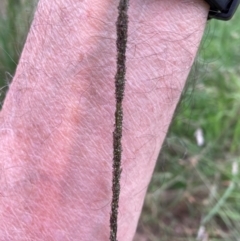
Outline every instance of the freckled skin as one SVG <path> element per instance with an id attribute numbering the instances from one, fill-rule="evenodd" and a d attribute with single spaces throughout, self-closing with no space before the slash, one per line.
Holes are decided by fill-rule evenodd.
<path id="1" fill-rule="evenodd" d="M 51 241 L 108 240 L 110 232 L 109 224 L 112 181 L 112 148 L 115 104 L 114 91 L 114 77 L 116 73 L 116 19 L 118 2 L 110 0 L 99 1 L 95 0 L 82 1 L 66 0 L 40 0 L 17 70 L 0 115 L 0 241 L 15 241 L 40 240 Z M 141 210 L 146 190 L 159 152 L 201 39 L 208 12 L 207 6 L 202 0 L 190 1 L 171 0 L 167 1 L 130 1 L 129 12 L 129 35 L 127 57 L 126 89 L 123 104 L 123 151 L 118 229 L 118 241 L 130 241 L 133 237 Z"/>

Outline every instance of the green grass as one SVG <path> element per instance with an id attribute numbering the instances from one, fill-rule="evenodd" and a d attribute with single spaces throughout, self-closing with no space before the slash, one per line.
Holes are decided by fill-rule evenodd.
<path id="1" fill-rule="evenodd" d="M 204 237 L 197 240 L 201 241 L 240 240 L 240 174 L 232 171 L 232 167 L 240 163 L 240 150 L 239 146 L 240 134 L 240 69 L 239 65 L 240 55 L 240 10 L 233 20 L 226 22 L 215 21 L 211 20 L 207 27 L 197 60 L 188 81 L 188 87 L 185 91 L 161 153 L 146 197 L 143 212 L 140 219 L 136 240 L 165 241 L 196 240 L 197 234 L 201 226 L 205 227 Z M 7 0 L 0 2 L 0 84 L 5 90 L 14 73 L 31 20 L 34 0 Z M 206 144 L 200 148 L 197 144 L 193 133 L 200 127 L 203 131 Z"/>
<path id="2" fill-rule="evenodd" d="M 31 21 L 33 12 L 34 5 L 36 4 L 36 0 L 1 0 L 0 5 L 0 68 L 0 104 L 4 98 L 5 93 L 11 80 L 17 65 L 21 52 L 23 46 L 26 38 L 26 35 L 30 26 Z"/>

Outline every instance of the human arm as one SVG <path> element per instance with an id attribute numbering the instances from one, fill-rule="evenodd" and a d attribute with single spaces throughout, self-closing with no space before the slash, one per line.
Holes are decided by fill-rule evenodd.
<path id="1" fill-rule="evenodd" d="M 117 15 L 117 2 L 107 0 L 101 1 L 40 0 L 30 32 L 18 67 L 0 116 L 0 152 L 1 188 L 0 209 L 1 214 L 0 233 L 1 240 L 107 240 L 109 236 L 109 220 L 112 179 L 112 136 L 114 121 L 115 102 L 114 95 L 114 77 L 116 69 L 116 36 L 115 23 Z M 177 0 L 161 1 L 130 1 L 129 16 L 129 37 L 127 55 L 127 78 L 124 105 L 123 144 L 123 168 L 121 184 L 118 240 L 132 240 L 145 194 L 160 149 L 198 48 L 204 28 L 208 9 L 204 1 L 181 1 Z"/>

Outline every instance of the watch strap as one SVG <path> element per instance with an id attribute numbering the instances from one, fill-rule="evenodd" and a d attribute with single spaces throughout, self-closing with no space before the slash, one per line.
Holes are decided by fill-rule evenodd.
<path id="1" fill-rule="evenodd" d="M 210 9 L 208 19 L 212 19 L 213 18 L 221 20 L 227 20 L 231 19 L 235 12 L 237 8 L 240 3 L 240 0 L 204 0 L 210 5 Z"/>

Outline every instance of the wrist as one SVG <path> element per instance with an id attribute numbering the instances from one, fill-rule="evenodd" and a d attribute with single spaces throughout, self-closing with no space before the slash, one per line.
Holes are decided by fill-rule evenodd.
<path id="1" fill-rule="evenodd" d="M 137 221 L 141 211 L 142 204 L 156 161 L 160 149 L 165 137 L 175 109 L 180 97 L 200 43 L 206 23 L 208 12 L 208 5 L 203 1 L 177 1 L 151 1 L 144 7 L 137 2 L 130 2 L 129 17 L 130 15 L 129 27 L 129 38 L 127 55 L 127 77 L 125 97 L 124 102 L 123 153 L 122 189 L 120 195 L 119 236 L 119 240 L 131 240 L 131 231 L 134 230 Z"/>
<path id="2" fill-rule="evenodd" d="M 97 6 L 96 1 L 80 2 L 73 6 L 67 1 L 49 3 L 49 1 L 41 0 L 40 4 L 18 68 L 3 109 L 4 128 L 11 130 L 11 134 L 1 140 L 8 140 L 1 160 L 5 161 L 5 175 L 16 193 L 11 203 L 5 202 L 14 212 L 18 207 L 17 213 L 25 223 L 21 225 L 23 235 L 43 237 L 58 235 L 60 231 L 76 239 L 90 236 L 94 240 L 107 240 L 109 233 L 109 219 L 111 194 L 112 140 L 113 120 L 115 107 L 114 92 L 115 59 L 116 54 L 115 39 L 115 22 L 118 4 L 113 5 L 111 1 L 103 1 Z M 123 165 L 122 186 L 120 197 L 119 240 L 130 240 L 133 235 L 141 209 L 145 192 L 153 170 L 157 156 L 199 45 L 207 16 L 207 5 L 202 1 L 191 2 L 173 0 L 169 1 L 149 1 L 144 7 L 141 2 L 130 2 L 129 39 L 127 57 L 127 82 L 124 103 Z M 17 225 L 16 219 L 11 225 Z M 20 195 L 22 202 L 18 202 Z M 24 233 L 26 229 L 29 233 Z"/>

